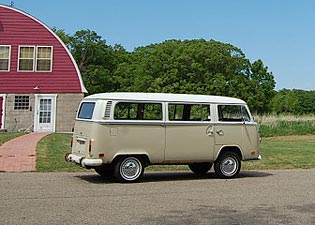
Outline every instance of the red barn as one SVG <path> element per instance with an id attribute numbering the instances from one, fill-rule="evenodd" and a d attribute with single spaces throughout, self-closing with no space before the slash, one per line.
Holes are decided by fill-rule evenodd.
<path id="1" fill-rule="evenodd" d="M 50 30 L 47 26 L 37 19 L 31 16 L 26 13 L 11 7 L 0 5 L 0 129 L 5 129 L 9 131 L 17 131 L 22 130 L 38 132 L 66 132 L 72 129 L 77 108 L 86 91 L 81 78 L 80 72 L 77 65 L 68 49 L 55 33 Z"/>

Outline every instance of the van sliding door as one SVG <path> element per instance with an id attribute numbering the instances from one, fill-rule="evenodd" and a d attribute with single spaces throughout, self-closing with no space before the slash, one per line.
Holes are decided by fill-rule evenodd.
<path id="1" fill-rule="evenodd" d="M 112 149 L 112 152 L 124 154 L 145 154 L 149 156 L 152 164 L 162 163 L 164 159 L 165 137 L 165 130 L 163 114 L 164 105 L 160 102 L 135 102 L 137 101 L 129 102 L 122 101 L 115 104 L 114 117 L 114 122 L 111 123 L 110 129 L 111 131 L 109 148 Z"/>
<path id="2" fill-rule="evenodd" d="M 213 131 L 213 123 L 211 122 L 210 111 L 210 104 L 172 103 L 168 103 L 168 119 L 165 124 L 166 126 L 166 138 L 165 159 L 165 163 L 188 162 L 186 163 L 195 162 L 202 162 L 200 161 L 208 162 L 213 159 L 214 140 Z"/>

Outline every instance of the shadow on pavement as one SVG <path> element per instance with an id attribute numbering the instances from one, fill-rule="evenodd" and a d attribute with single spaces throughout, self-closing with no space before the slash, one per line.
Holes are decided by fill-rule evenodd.
<path id="1" fill-rule="evenodd" d="M 172 172 L 166 171 L 153 172 L 149 171 L 151 172 L 145 172 L 142 177 L 139 181 L 139 183 L 157 182 L 168 181 L 177 181 L 194 180 L 217 179 L 218 179 L 214 172 L 210 172 L 207 174 L 203 176 L 198 176 L 189 171 L 176 171 Z M 96 184 L 111 183 L 115 183 L 115 179 L 108 177 L 103 177 L 95 173 L 96 174 L 87 174 L 77 175 L 76 177 L 85 181 Z M 239 175 L 235 178 L 233 179 L 254 178 L 261 177 L 265 177 L 273 175 L 273 174 L 267 172 L 257 171 L 241 171 Z"/>

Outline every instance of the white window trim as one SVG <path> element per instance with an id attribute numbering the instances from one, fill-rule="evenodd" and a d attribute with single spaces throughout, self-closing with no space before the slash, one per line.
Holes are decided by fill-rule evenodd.
<path id="1" fill-rule="evenodd" d="M 18 55 L 17 70 L 19 72 L 41 72 L 43 73 L 48 72 L 52 72 L 53 60 L 53 46 L 44 46 L 26 45 L 19 45 L 18 51 Z M 51 48 L 51 53 L 50 58 L 51 62 L 50 66 L 50 70 L 45 71 L 37 70 L 37 60 L 42 58 L 37 58 L 38 47 L 39 48 L 41 47 L 46 47 Z M 34 48 L 33 56 L 32 61 L 33 59 L 33 66 L 32 70 L 21 70 L 19 69 L 20 63 L 20 49 L 23 47 L 27 47 Z M 32 59 L 30 58 L 21 58 L 24 59 Z"/>
<path id="2" fill-rule="evenodd" d="M 0 47 L 9 47 L 9 51 L 8 62 L 8 70 L 0 70 L 0 72 L 10 72 L 11 62 L 11 45 L 0 45 Z M 5 59 L 7 58 L 3 58 L 1 59 Z"/>
<path id="3" fill-rule="evenodd" d="M 6 110 L 6 94 L 0 94 L 0 97 L 3 97 L 3 103 L 2 107 L 3 111 L 2 118 L 0 118 L 2 126 L 1 125 L 0 129 L 4 129 L 5 128 L 5 124 Z"/>
<path id="4" fill-rule="evenodd" d="M 36 53 L 36 46 L 30 45 L 19 45 L 18 52 L 18 60 L 17 71 L 20 72 L 34 72 L 35 67 Z M 20 61 L 20 49 L 23 47 L 32 47 L 34 48 L 33 57 L 33 66 L 32 70 L 21 70 L 19 69 Z M 32 59 L 30 58 L 21 58 L 24 59 Z"/>
<path id="5" fill-rule="evenodd" d="M 53 46 L 36 46 L 35 57 L 35 72 L 52 72 L 53 58 Z M 40 47 L 51 48 L 50 60 L 51 60 L 50 66 L 50 70 L 48 71 L 40 71 L 42 70 L 38 71 L 37 69 L 37 65 L 38 59 L 48 59 L 46 58 L 37 58 L 37 56 L 38 48 L 42 48 Z"/>

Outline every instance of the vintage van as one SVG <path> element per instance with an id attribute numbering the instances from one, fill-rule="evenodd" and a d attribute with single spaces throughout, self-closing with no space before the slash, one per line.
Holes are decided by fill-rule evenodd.
<path id="1" fill-rule="evenodd" d="M 258 128 L 251 115 L 246 103 L 240 99 L 218 96 L 178 94 L 146 93 L 102 93 L 92 95 L 84 98 L 79 106 L 72 139 L 72 153 L 66 155 L 66 160 L 76 163 L 86 168 L 92 168 L 102 176 L 114 176 L 118 182 L 133 182 L 139 179 L 148 165 L 185 164 L 196 174 L 201 175 L 206 174 L 214 163 L 214 170 L 219 178 L 233 178 L 240 172 L 242 160 L 256 160 L 261 158 L 259 152 L 259 138 Z"/>

